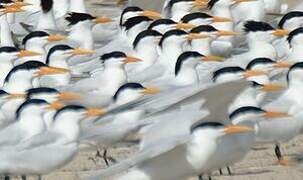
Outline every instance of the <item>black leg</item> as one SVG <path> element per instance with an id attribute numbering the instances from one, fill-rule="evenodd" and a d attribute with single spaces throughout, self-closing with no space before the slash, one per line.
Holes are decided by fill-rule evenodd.
<path id="1" fill-rule="evenodd" d="M 42 175 L 38 175 L 38 180 L 42 180 Z"/>
<path id="2" fill-rule="evenodd" d="M 231 169 L 228 165 L 227 167 L 227 170 L 229 175 L 232 175 Z"/>
<path id="3" fill-rule="evenodd" d="M 283 158 L 282 153 L 281 153 L 279 145 L 276 145 L 275 150 L 276 158 L 277 156 L 278 160 L 282 160 Z"/>
<path id="4" fill-rule="evenodd" d="M 211 176 L 207 176 L 210 178 L 207 179 L 212 180 L 212 177 Z"/>
<path id="5" fill-rule="evenodd" d="M 222 175 L 223 175 L 223 172 L 221 168 L 219 170 L 219 174 Z"/>
<path id="6" fill-rule="evenodd" d="M 108 167 L 109 165 L 109 163 L 107 157 L 107 149 L 104 149 L 103 158 L 103 159 L 105 162 Z"/>
<path id="7" fill-rule="evenodd" d="M 24 176 L 21 176 L 21 178 L 22 180 L 26 180 L 27 179 L 26 176 L 22 175 Z"/>
<path id="8" fill-rule="evenodd" d="M 5 180 L 10 180 L 10 177 L 9 176 L 5 176 L 4 179 Z"/>
<path id="9" fill-rule="evenodd" d="M 198 176 L 198 178 L 199 180 L 203 180 L 203 175 L 202 174 Z"/>

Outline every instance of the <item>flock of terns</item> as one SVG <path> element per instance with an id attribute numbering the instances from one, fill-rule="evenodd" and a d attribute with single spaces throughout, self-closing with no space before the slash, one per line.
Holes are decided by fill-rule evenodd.
<path id="1" fill-rule="evenodd" d="M 121 180 L 181 180 L 194 176 L 211 179 L 212 172 L 226 168 L 230 174 L 230 166 L 239 161 L 257 144 L 265 143 L 274 144 L 274 152 L 280 165 L 287 165 L 291 162 L 281 152 L 280 145 L 301 134 L 303 127 L 303 94 L 303 11 L 288 11 L 286 5 L 277 0 L 166 0 L 161 13 L 140 8 L 130 1 L 117 1 L 122 14 L 117 18 L 95 17 L 87 12 L 84 0 L 26 0 L 22 1 L 0 0 L 0 7 L 0 108 L 0 175 L 6 180 L 18 175 L 26 180 L 26 176 L 37 175 L 42 180 L 42 175 L 52 172 L 71 162 L 79 151 L 97 151 L 98 156 L 104 159 L 109 168 L 78 174 L 82 179 L 105 179 L 111 177 Z M 108 155 L 107 149 L 119 146 L 133 146 L 139 150 L 124 160 L 118 161 Z"/>

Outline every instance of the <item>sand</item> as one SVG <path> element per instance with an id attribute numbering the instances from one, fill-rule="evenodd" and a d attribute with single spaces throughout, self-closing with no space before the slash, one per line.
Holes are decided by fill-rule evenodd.
<path id="1" fill-rule="evenodd" d="M 216 180 L 287 180 L 285 179 L 299 180 L 303 180 L 303 164 L 297 161 L 288 166 L 282 166 L 278 165 L 274 154 L 273 145 L 262 145 L 253 150 L 240 162 L 231 167 L 233 175 L 227 175 L 226 169 L 224 169 L 224 175 L 219 175 L 218 172 L 214 172 L 213 179 Z M 71 163 L 63 168 L 56 171 L 48 175 L 42 176 L 43 180 L 75 180 L 79 179 L 79 173 L 84 173 L 90 170 L 102 169 L 106 167 L 102 159 L 99 159 L 95 162 L 89 159 L 89 157 L 94 157 L 95 152 L 81 152 Z M 87 0 L 89 10 L 92 14 L 99 15 L 103 15 L 118 16 L 118 13 L 112 10 L 114 4 L 109 0 Z M 286 155 L 290 159 L 299 159 L 303 160 L 303 135 L 302 135 L 285 144 L 282 144 L 282 153 Z M 135 148 L 118 148 L 116 149 L 110 149 L 109 154 L 118 160 L 122 160 L 135 153 Z M 93 3 L 103 3 L 108 4 L 105 6 L 97 6 Z M 286 1 L 292 5 L 299 1 Z M 189 180 L 198 180 L 194 177 Z M 31 177 L 28 179 L 36 179 L 35 177 Z"/>

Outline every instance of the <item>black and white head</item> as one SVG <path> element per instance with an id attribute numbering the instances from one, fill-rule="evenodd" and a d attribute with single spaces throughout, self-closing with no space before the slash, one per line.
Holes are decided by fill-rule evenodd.
<path id="1" fill-rule="evenodd" d="M 163 34 L 170 30 L 172 30 L 176 28 L 176 24 L 177 24 L 176 22 L 170 19 L 159 19 L 152 22 L 148 28 L 148 29 L 153 30 L 155 30 Z"/>
<path id="2" fill-rule="evenodd" d="M 0 90 L 0 105 L 2 105 L 6 102 L 8 102 L 6 101 L 10 98 L 10 94 L 7 92 L 3 90 Z"/>
<path id="3" fill-rule="evenodd" d="M 127 56 L 124 52 L 118 51 L 112 51 L 114 52 L 107 53 L 101 56 L 100 59 L 103 63 L 104 63 L 105 67 L 109 67 L 114 66 L 124 67 L 125 64 L 131 63 L 140 62 L 141 60 L 135 57 L 129 56 Z"/>
<path id="4" fill-rule="evenodd" d="M 125 35 L 132 36 L 137 36 L 137 34 L 144 30 L 149 26 L 152 21 L 153 20 L 148 17 L 144 16 L 135 16 L 137 17 L 133 17 L 126 20 L 125 23 L 122 24 L 122 30 L 127 34 Z"/>
<path id="5" fill-rule="evenodd" d="M 303 28 L 301 27 L 298 28 L 290 32 L 288 36 L 287 40 L 291 48 L 295 46 L 301 46 L 303 38 Z"/>
<path id="6" fill-rule="evenodd" d="M 46 59 L 46 64 L 49 64 L 52 59 L 55 59 L 66 60 L 73 56 L 73 50 L 75 49 L 67 45 L 63 45 L 63 44 L 61 45 L 56 45 L 54 46 L 50 49 L 49 49 Z"/>
<path id="7" fill-rule="evenodd" d="M 109 18 L 104 16 L 96 17 L 91 15 L 91 14 L 86 13 L 70 12 L 65 18 L 68 23 L 69 21 L 69 26 L 74 27 L 80 26 L 84 27 L 91 28 L 95 25 L 98 24 L 104 24 L 112 22 L 112 19 Z"/>
<path id="8" fill-rule="evenodd" d="M 241 107 L 232 112 L 229 116 L 229 118 L 233 125 L 234 124 L 240 124 L 247 125 L 251 127 L 253 127 L 255 123 L 259 122 L 257 121 L 268 120 L 272 120 L 278 118 L 290 117 L 288 116 L 290 115 L 284 112 L 274 111 L 269 111 L 258 107 L 250 106 L 243 106 L 245 107 Z"/>
<path id="9" fill-rule="evenodd" d="M 163 35 L 159 43 L 159 45 L 162 49 L 165 46 L 175 45 L 179 45 L 181 46 L 185 44 L 187 42 L 188 38 L 188 33 L 182 30 L 178 30 L 174 29 L 176 30 L 171 30 L 167 32 L 164 34 Z"/>
<path id="10" fill-rule="evenodd" d="M 301 11 L 291 11 L 284 15 L 282 19 L 280 21 L 278 25 L 279 28 L 281 29 L 285 29 L 291 31 L 297 28 L 302 26 L 303 24 L 303 12 Z"/>
<path id="11" fill-rule="evenodd" d="M 46 111 L 49 106 L 49 102 L 48 104 L 45 100 L 37 99 L 30 99 L 28 100 L 27 100 L 19 106 L 19 107 L 16 112 L 16 119 L 19 119 L 21 117 L 31 117 L 35 115 L 41 116 Z"/>
<path id="12" fill-rule="evenodd" d="M 17 59 L 19 58 L 19 51 L 16 47 L 8 46 L 2 46 L 4 47 L 0 47 L 0 59 L 3 61 L 12 63 Z"/>
<path id="13" fill-rule="evenodd" d="M 284 30 L 277 30 L 274 28 L 269 24 L 265 22 L 259 21 L 248 21 L 244 23 L 244 31 L 247 35 L 249 41 L 256 41 L 271 42 L 275 39 L 279 37 L 282 37 L 288 35 L 289 32 Z"/>
<path id="14" fill-rule="evenodd" d="M 302 84 L 303 82 L 303 62 L 298 62 L 291 66 L 287 74 L 287 81 L 289 85 L 292 85 L 297 86 Z"/>
<path id="15" fill-rule="evenodd" d="M 47 32 L 43 31 L 34 31 L 25 36 L 22 42 L 22 45 L 24 45 L 25 49 L 29 47 L 28 46 L 34 45 L 37 46 L 44 47 L 49 41 L 48 42 L 49 34 Z"/>
<path id="16" fill-rule="evenodd" d="M 140 47 L 147 48 L 151 47 L 151 48 L 158 45 L 159 41 L 162 36 L 159 32 L 154 30 L 148 30 L 150 29 L 142 31 L 138 34 L 133 43 L 133 49 L 136 49 Z"/>
<path id="17" fill-rule="evenodd" d="M 214 71 L 212 78 L 214 83 L 220 83 L 232 81 L 236 80 L 245 79 L 253 82 L 255 77 L 267 75 L 267 72 L 266 72 L 262 70 L 246 70 L 238 66 L 227 66 L 229 67 L 224 67 Z"/>
<path id="18" fill-rule="evenodd" d="M 127 83 L 123 85 L 118 89 L 113 97 L 114 102 L 118 104 L 124 104 L 134 100 L 136 100 L 144 96 L 145 95 L 150 95 L 158 93 L 159 91 L 157 88 L 145 87 L 142 85 L 138 83 Z"/>
<path id="19" fill-rule="evenodd" d="M 80 94 L 69 92 L 61 92 L 53 88 L 44 87 L 40 87 L 38 88 L 34 88 L 27 90 L 27 94 L 26 98 L 29 99 L 41 99 L 45 100 L 49 103 L 52 103 L 58 101 L 64 101 L 71 100 L 80 99 Z"/>
<path id="20" fill-rule="evenodd" d="M 182 12 L 189 12 L 195 8 L 202 8 L 206 7 L 207 3 L 203 1 L 195 0 L 167 0 L 165 4 L 164 5 L 164 10 L 167 17 L 173 17 L 175 13 L 176 14 L 181 11 Z"/>
<path id="21" fill-rule="evenodd" d="M 52 1 L 54 0 L 39 0 L 41 1 L 40 4 L 41 9 L 44 14 L 48 13 L 52 10 L 54 2 Z"/>
<path id="22" fill-rule="evenodd" d="M 209 15 L 210 14 L 199 12 L 193 12 L 195 13 L 191 13 L 184 16 L 181 20 L 183 23 L 187 23 L 192 24 L 197 26 L 204 25 L 209 25 L 213 23 L 220 22 L 232 22 L 232 20 L 228 18 L 221 17 Z"/>
<path id="23" fill-rule="evenodd" d="M 19 65 L 15 66 L 8 74 L 5 79 L 5 82 L 14 82 L 18 84 L 18 80 L 19 82 L 22 80 L 31 80 L 35 77 L 44 76 L 42 75 L 60 74 L 69 72 L 69 70 L 61 68 L 50 67 L 43 63 L 38 61 L 29 61 Z"/>
<path id="24" fill-rule="evenodd" d="M 214 140 L 215 141 L 219 139 L 219 138 L 223 136 L 228 135 L 243 133 L 247 133 L 253 131 L 253 129 L 247 126 L 237 125 L 226 125 L 226 126 L 221 123 L 217 122 L 202 122 L 191 127 L 191 133 L 198 138 L 200 137 L 207 138 L 210 140 Z"/>
<path id="25" fill-rule="evenodd" d="M 148 17 L 152 19 L 157 19 L 161 18 L 161 14 L 157 13 L 158 12 L 143 10 L 142 8 L 135 6 L 128 6 L 130 7 L 126 7 L 122 12 L 120 18 L 120 26 L 121 26 L 129 19 L 133 17 L 140 16 L 144 16 Z"/>
<path id="26" fill-rule="evenodd" d="M 219 31 L 215 28 L 213 26 L 207 25 L 201 25 L 194 28 L 190 31 L 189 38 L 192 41 L 202 39 L 207 39 L 212 40 L 217 38 L 218 36 Z"/>
<path id="27" fill-rule="evenodd" d="M 256 58 L 250 61 L 246 67 L 247 70 L 261 70 L 267 72 L 269 72 L 273 70 L 277 64 L 278 63 L 273 60 L 268 58 L 262 57 L 258 58 Z"/>
<path id="28" fill-rule="evenodd" d="M 197 65 L 201 62 L 218 61 L 222 60 L 221 57 L 215 56 L 205 56 L 195 51 L 188 51 L 184 52 L 178 57 L 175 68 L 175 76 L 176 76 L 183 70 L 188 68 L 193 69 L 195 69 Z"/>

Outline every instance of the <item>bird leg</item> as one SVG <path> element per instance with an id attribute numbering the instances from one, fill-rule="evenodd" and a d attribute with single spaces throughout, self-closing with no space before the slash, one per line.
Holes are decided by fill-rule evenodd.
<path id="1" fill-rule="evenodd" d="M 27 179 L 26 176 L 22 175 L 24 176 L 21 176 L 21 178 L 22 180 L 26 180 Z"/>
<path id="2" fill-rule="evenodd" d="M 227 167 L 227 170 L 229 175 L 232 175 L 231 169 L 228 165 Z"/>
<path id="3" fill-rule="evenodd" d="M 221 168 L 219 170 L 219 174 L 222 175 L 223 175 L 223 172 Z"/>
<path id="4" fill-rule="evenodd" d="M 282 165 L 288 165 L 288 160 L 284 158 L 281 152 L 280 147 L 281 146 L 277 145 L 275 147 L 275 154 L 278 159 L 279 164 Z"/>
<path id="5" fill-rule="evenodd" d="M 198 178 L 199 180 L 203 180 L 203 174 L 202 174 L 198 176 Z"/>
<path id="6" fill-rule="evenodd" d="M 8 176 L 4 176 L 4 180 L 10 180 L 10 177 Z"/>

